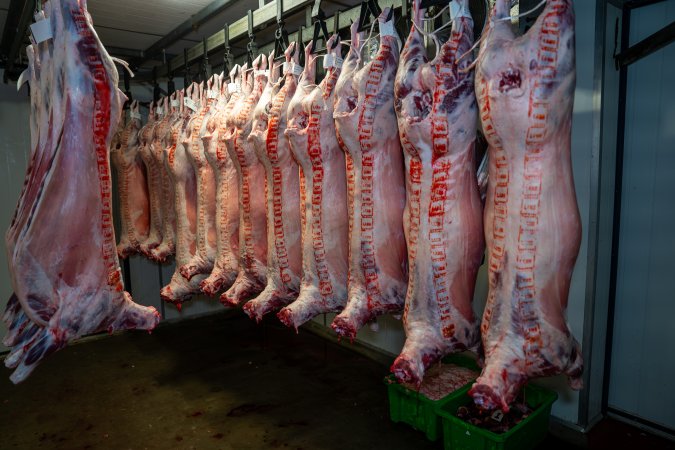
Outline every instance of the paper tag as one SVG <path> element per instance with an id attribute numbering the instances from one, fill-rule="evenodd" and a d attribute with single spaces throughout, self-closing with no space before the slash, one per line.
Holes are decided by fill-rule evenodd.
<path id="1" fill-rule="evenodd" d="M 184 105 L 186 106 L 193 111 L 195 111 L 196 112 L 199 108 L 199 104 L 192 99 L 192 98 L 187 97 L 185 98 L 184 99 Z"/>
<path id="2" fill-rule="evenodd" d="M 207 95 L 209 99 L 215 99 L 219 97 L 218 92 L 214 90 L 208 90 Z"/>
<path id="3" fill-rule="evenodd" d="M 240 87 L 239 84 L 230 82 L 228 85 L 228 92 L 231 94 L 237 93 L 240 91 Z"/>
<path id="4" fill-rule="evenodd" d="M 254 70 L 254 76 L 256 77 L 263 76 L 267 76 L 267 73 L 269 73 L 265 70 Z"/>
<path id="5" fill-rule="evenodd" d="M 141 114 L 137 112 L 133 111 L 131 111 L 130 114 L 131 119 L 134 119 L 141 120 Z"/>
<path id="6" fill-rule="evenodd" d="M 380 35 L 383 36 L 391 36 L 398 37 L 398 35 L 396 31 L 395 30 L 393 20 L 392 20 L 384 22 L 380 22 L 379 27 Z"/>
<path id="7" fill-rule="evenodd" d="M 174 99 L 175 100 L 171 100 L 171 107 L 175 108 L 179 107 L 179 101 Z"/>
<path id="8" fill-rule="evenodd" d="M 162 107 L 156 107 L 155 112 L 155 113 L 159 115 L 163 115 L 164 112 Z"/>
<path id="9" fill-rule="evenodd" d="M 290 71 L 291 63 L 289 62 L 283 62 L 282 66 L 282 70 L 284 74 L 289 72 Z"/>
<path id="10" fill-rule="evenodd" d="M 304 69 L 304 67 L 298 64 L 293 63 L 292 70 L 293 74 L 298 76 L 301 75 Z"/>
<path id="11" fill-rule="evenodd" d="M 341 68 L 343 65 L 344 60 L 340 56 L 336 56 L 335 59 L 335 65 L 337 68 Z"/>
<path id="12" fill-rule="evenodd" d="M 394 27 L 394 22 L 395 21 L 391 20 L 386 22 L 381 22 L 379 26 L 380 34 L 382 36 L 393 36 L 397 41 L 400 50 L 402 47 L 402 42 L 399 36 Z"/>
<path id="13" fill-rule="evenodd" d="M 327 69 L 331 68 L 335 66 L 335 59 L 334 55 L 330 54 L 327 54 L 323 56 L 323 69 Z"/>
<path id="14" fill-rule="evenodd" d="M 30 25 L 31 31 L 33 36 L 35 40 L 38 44 L 52 38 L 51 22 L 49 18 L 39 21 Z"/>
<path id="15" fill-rule="evenodd" d="M 452 21 L 456 18 L 467 17 L 465 18 L 473 19 L 468 8 L 462 4 L 459 3 L 454 0 L 451 0 L 449 4 L 449 8 L 451 19 Z"/>

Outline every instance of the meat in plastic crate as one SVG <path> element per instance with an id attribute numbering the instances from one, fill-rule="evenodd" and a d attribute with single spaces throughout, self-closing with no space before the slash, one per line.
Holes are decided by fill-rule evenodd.
<path id="1" fill-rule="evenodd" d="M 464 387 L 452 397 L 442 401 L 438 411 L 442 424 L 444 450 L 529 450 L 534 448 L 544 440 L 547 436 L 552 405 L 558 397 L 556 392 L 533 385 L 527 385 L 524 389 L 524 395 L 525 403 L 533 410 L 530 414 L 504 433 L 498 434 L 469 423 L 457 416 L 458 408 L 471 404 L 472 400 L 468 393 L 470 386 Z"/>
<path id="2" fill-rule="evenodd" d="M 424 432 L 429 440 L 436 441 L 441 438 L 441 423 L 437 411 L 440 405 L 449 399 L 468 388 L 479 374 L 479 369 L 474 359 L 468 356 L 459 354 L 446 357 L 443 361 L 445 369 L 456 367 L 463 375 L 467 377 L 468 381 L 457 388 L 450 388 L 449 392 L 438 395 L 432 395 L 433 399 L 423 394 L 422 390 L 417 390 L 398 383 L 393 375 L 386 377 L 385 382 L 387 386 L 390 409 L 390 417 L 393 422 L 397 423 L 401 422 L 410 425 L 415 429 Z M 431 368 L 427 373 L 432 372 L 437 366 Z M 474 373 L 469 372 L 467 368 Z"/>

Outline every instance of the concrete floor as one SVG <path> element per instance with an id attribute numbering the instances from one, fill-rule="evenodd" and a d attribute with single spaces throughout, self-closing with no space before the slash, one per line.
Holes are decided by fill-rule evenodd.
<path id="1" fill-rule="evenodd" d="M 387 367 L 302 330 L 299 335 L 272 322 L 257 326 L 239 313 L 210 316 L 160 327 L 152 334 L 132 332 L 73 345 L 52 356 L 22 385 L 14 386 L 8 381 L 9 370 L 0 370 L 0 449 L 254 449 L 441 449 L 443 444 L 428 442 L 422 434 L 403 425 L 390 423 L 383 377 L 387 374 Z M 551 438 L 541 448 L 571 448 Z"/>

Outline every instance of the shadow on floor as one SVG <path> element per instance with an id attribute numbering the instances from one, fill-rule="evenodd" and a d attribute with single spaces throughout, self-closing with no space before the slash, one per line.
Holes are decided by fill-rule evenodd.
<path id="1" fill-rule="evenodd" d="M 271 320 L 257 326 L 238 312 L 234 314 L 219 314 L 160 327 L 151 336 L 141 332 L 132 332 L 70 346 L 45 361 L 27 381 L 17 387 L 10 384 L 8 369 L 0 370 L 0 446 L 4 449 L 278 449 L 322 449 L 331 450 L 362 449 L 440 449 L 442 444 L 428 442 L 421 433 L 389 421 L 385 387 L 381 380 L 387 373 L 386 367 L 302 330 L 298 335 Z M 553 449 L 573 448 L 550 437 L 541 448 Z"/>

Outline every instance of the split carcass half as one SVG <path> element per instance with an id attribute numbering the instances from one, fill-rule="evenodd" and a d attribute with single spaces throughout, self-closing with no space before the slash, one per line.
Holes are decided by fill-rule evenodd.
<path id="1" fill-rule="evenodd" d="M 406 201 L 403 157 L 394 107 L 394 83 L 399 60 L 400 45 L 393 24 L 393 13 L 386 7 L 378 19 L 380 34 L 379 50 L 373 59 L 364 64 L 358 51 L 356 64 L 350 57 L 338 81 L 334 115 L 338 138 L 347 158 L 350 220 L 348 302 L 344 310 L 336 317 L 331 326 L 341 337 L 353 339 L 360 328 L 382 314 L 399 312 L 403 309 L 407 283 L 406 245 L 403 224 L 403 212 Z M 356 41 L 358 24 L 352 25 L 352 39 Z M 360 49 L 353 48 L 352 54 Z"/>
<path id="2" fill-rule="evenodd" d="M 206 157 L 203 136 L 205 132 L 205 127 L 219 97 L 220 83 L 220 75 L 214 75 L 206 84 L 202 99 L 202 106 L 193 118 L 189 127 L 190 133 L 189 137 L 188 156 L 196 175 L 197 187 L 197 243 L 195 252 L 190 261 L 179 268 L 180 274 L 189 281 L 196 275 L 210 275 L 216 256 L 216 187 L 215 174 Z"/>
<path id="3" fill-rule="evenodd" d="M 217 111 L 209 120 L 208 129 L 211 135 L 205 134 L 204 139 L 210 139 L 209 144 L 205 146 L 206 156 L 216 175 L 216 219 L 217 241 L 216 257 L 212 273 L 200 284 L 203 291 L 206 295 L 214 296 L 223 289 L 229 288 L 233 283 L 238 273 L 239 224 L 238 176 L 233 162 L 228 153 L 226 139 L 235 107 L 242 99 L 242 87 L 243 69 L 236 64 L 230 74 L 230 84 L 223 83 L 221 99 L 225 102 L 223 106 L 217 104 Z"/>
<path id="4" fill-rule="evenodd" d="M 284 325 L 297 328 L 319 314 L 340 311 L 346 303 L 347 295 L 348 249 L 348 227 L 346 170 L 344 154 L 338 144 L 333 117 L 333 108 L 335 100 L 335 86 L 341 70 L 337 65 L 332 65 L 319 85 L 315 85 L 315 56 L 311 55 L 312 43 L 305 48 L 305 67 L 300 78 L 296 91 L 289 105 L 286 134 L 290 142 L 292 154 L 300 167 L 300 181 L 302 237 L 302 262 L 303 272 L 298 299 L 280 311 L 277 315 Z M 334 58 L 339 56 L 340 48 L 338 36 L 332 36 L 326 44 L 329 54 Z"/>
<path id="5" fill-rule="evenodd" d="M 476 87 L 482 125 L 489 144 L 489 181 L 485 215 L 485 231 L 489 257 L 489 293 L 481 328 L 485 357 L 485 367 L 469 393 L 480 407 L 507 410 L 528 378 L 565 373 L 572 388 L 581 389 L 583 363 L 579 345 L 571 334 L 565 318 L 570 282 L 581 239 L 580 217 L 577 205 L 571 163 L 571 132 L 575 77 L 575 20 L 572 0 L 549 0 L 536 22 L 525 35 L 515 38 L 510 25 L 508 0 L 497 0 L 479 55 L 476 76 Z"/>
<path id="6" fill-rule="evenodd" d="M 473 43 L 473 21 L 468 11 L 468 0 L 459 0 L 462 14 L 453 17 L 450 38 L 439 48 L 435 59 L 427 61 L 423 34 L 413 25 L 403 50 L 396 80 L 396 108 L 402 145 L 405 153 L 406 169 L 407 203 L 404 219 L 408 247 L 409 279 L 405 305 L 404 324 L 407 338 L 404 348 L 390 369 L 400 381 L 419 384 L 427 369 L 447 354 L 477 347 L 480 341 L 479 322 L 473 312 L 472 303 L 477 273 L 484 251 L 482 218 L 483 210 L 477 183 L 474 145 L 478 120 L 472 71 L 467 70 L 473 60 L 470 55 L 460 58 L 470 50 Z M 419 0 L 413 0 L 413 20 L 420 26 L 424 11 L 419 9 Z"/>
<path id="7" fill-rule="evenodd" d="M 176 253 L 175 257 L 176 269 L 169 284 L 161 289 L 160 295 L 163 300 L 174 304 L 180 309 L 182 302 L 201 292 L 200 283 L 205 277 L 198 275 L 187 281 L 180 272 L 180 267 L 188 263 L 195 254 L 197 247 L 197 213 L 198 209 L 197 178 L 193 167 L 188 156 L 193 130 L 189 128 L 193 123 L 192 119 L 198 115 L 202 98 L 202 86 L 193 82 L 185 91 L 186 104 L 190 106 L 185 108 L 182 119 L 178 124 L 176 145 L 167 148 L 165 158 L 173 181 L 174 189 L 176 220 Z"/>
<path id="8" fill-rule="evenodd" d="M 253 141 L 248 139 L 253 126 L 254 112 L 259 103 L 266 104 L 271 100 L 271 92 L 268 88 L 268 76 L 266 71 L 267 59 L 266 55 L 261 55 L 254 61 L 247 78 L 246 96 L 232 120 L 232 126 L 226 136 L 227 150 L 238 174 L 239 184 L 239 272 L 234 283 L 220 298 L 222 303 L 229 306 L 236 306 L 252 296 L 259 294 L 265 286 L 267 242 L 266 235 L 265 179 L 263 167 L 256 155 Z"/>
<path id="9" fill-rule="evenodd" d="M 118 149 L 111 149 L 111 159 L 117 172 L 120 209 L 120 239 L 117 249 L 118 256 L 123 259 L 141 251 L 140 246 L 148 237 L 150 224 L 149 195 L 147 184 L 146 169 L 139 153 L 139 141 L 138 137 L 141 126 L 141 116 L 138 109 L 138 101 L 133 101 L 130 105 L 130 115 L 126 124 L 119 135 Z"/>
<path id="10" fill-rule="evenodd" d="M 13 292 L 2 318 L 9 330 L 2 343 L 12 349 L 5 360 L 5 366 L 16 369 L 10 378 L 15 383 L 24 380 L 41 360 L 80 336 L 104 330 L 133 329 L 153 329 L 160 319 L 156 309 L 135 304 L 123 287 L 113 230 L 109 146 L 119 120 L 124 96 L 117 88 L 118 78 L 116 67 L 97 36 L 84 2 L 73 0 L 51 0 L 43 4 L 44 11 L 37 16 L 49 18 L 53 38 L 32 46 L 31 84 L 31 112 L 38 115 L 31 118 L 32 146 L 29 165 L 17 209 L 5 238 Z"/>
<path id="11" fill-rule="evenodd" d="M 160 205 L 162 221 L 161 242 L 158 246 L 150 250 L 150 258 L 159 262 L 165 262 L 168 257 L 175 252 L 175 213 L 173 185 L 165 161 L 165 150 L 169 143 L 172 131 L 172 127 L 180 115 L 177 98 L 178 93 L 174 93 L 170 96 L 163 99 L 162 107 L 163 117 L 154 128 L 153 139 L 150 149 L 154 162 L 159 174 L 160 182 Z"/>
<path id="12" fill-rule="evenodd" d="M 148 191 L 149 191 L 150 211 L 150 230 L 147 239 L 140 244 L 141 251 L 147 258 L 152 258 L 151 251 L 157 247 L 162 242 L 162 209 L 161 205 L 162 191 L 162 184 L 160 168 L 157 164 L 152 152 L 152 142 L 154 138 L 154 130 L 161 118 L 158 113 L 162 110 L 159 102 L 152 102 L 150 105 L 149 114 L 147 123 L 141 129 L 139 133 L 139 154 L 146 168 Z"/>
<path id="13" fill-rule="evenodd" d="M 299 53 L 295 43 L 291 43 L 285 53 L 286 69 L 282 86 L 274 97 L 269 110 L 267 125 L 265 129 L 254 127 L 252 134 L 257 142 L 258 156 L 264 167 L 267 180 L 267 285 L 260 295 L 246 304 L 243 309 L 250 317 L 260 321 L 265 314 L 276 311 L 294 301 L 298 296 L 302 271 L 300 195 L 299 190 L 299 168 L 291 153 L 290 144 L 284 133 L 287 124 L 288 106 L 296 90 L 298 77 L 291 67 L 299 61 Z M 276 81 L 273 75 L 272 80 Z"/>

